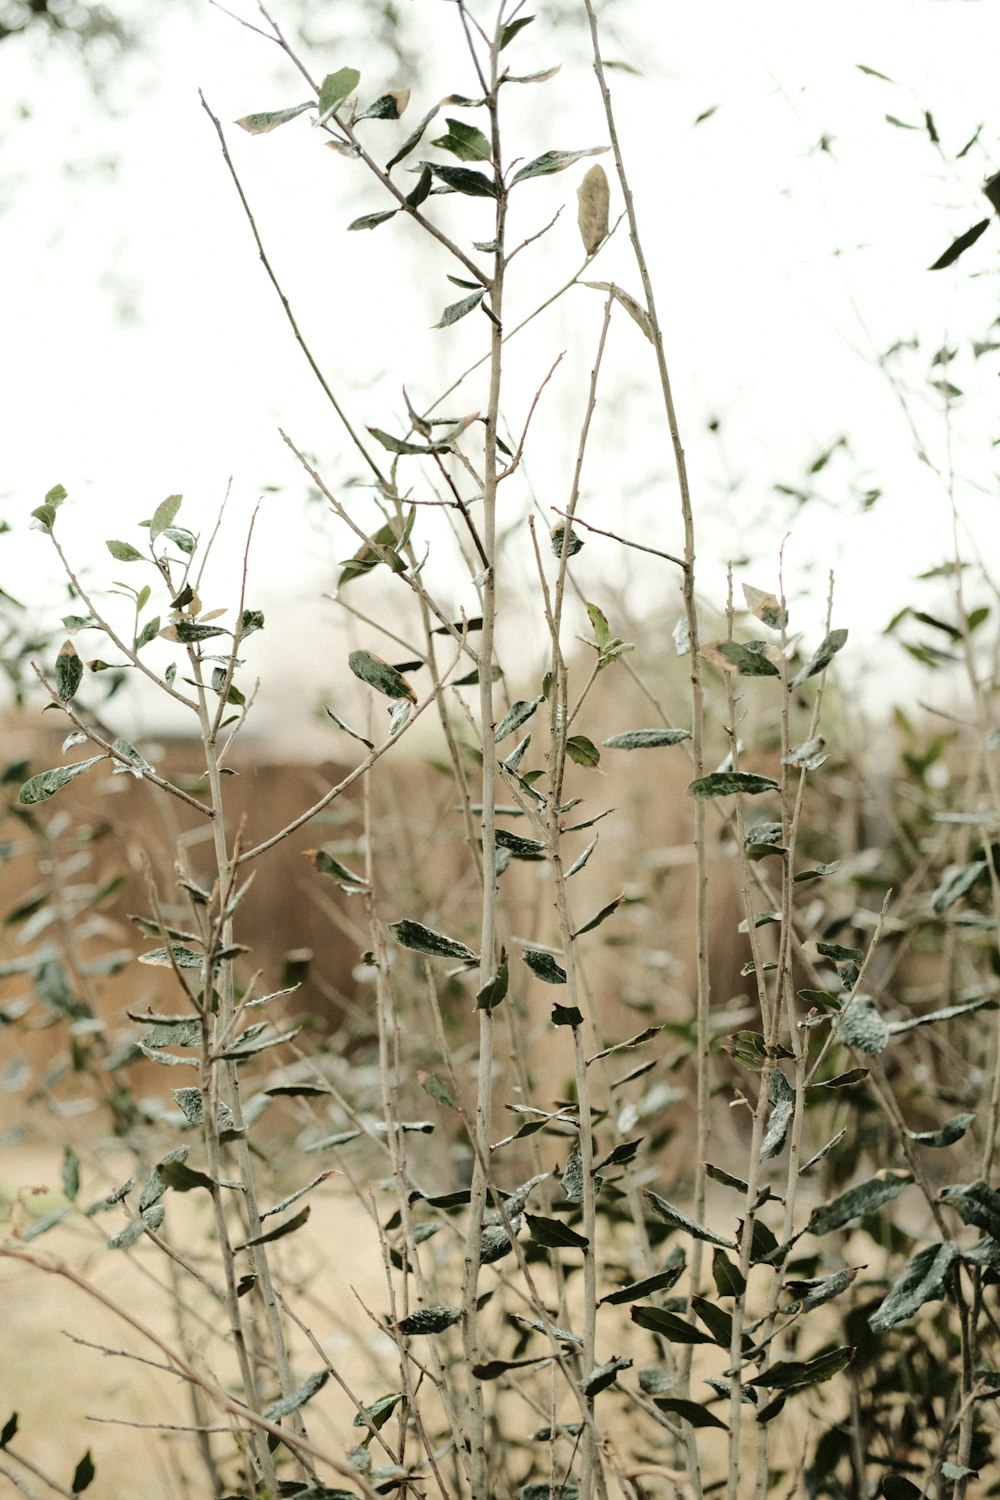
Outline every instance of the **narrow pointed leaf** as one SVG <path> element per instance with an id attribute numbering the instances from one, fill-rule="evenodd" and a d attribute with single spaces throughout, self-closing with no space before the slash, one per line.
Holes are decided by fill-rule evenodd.
<path id="1" fill-rule="evenodd" d="M 706 1226 L 694 1220 L 658 1195 L 650 1190 L 646 1190 L 644 1196 L 656 1214 L 670 1225 L 687 1233 L 693 1237 L 724 1248 L 737 1249 L 736 1240 L 717 1234 Z"/>
<path id="2" fill-rule="evenodd" d="M 638 1326 L 660 1335 L 672 1343 L 692 1345 L 717 1342 L 713 1336 L 675 1314 L 661 1308 L 633 1305 L 630 1309 L 631 1320 Z"/>
<path id="3" fill-rule="evenodd" d="M 315 102 L 311 100 L 295 106 L 275 111 L 254 113 L 238 119 L 234 122 L 249 133 L 254 135 L 266 133 L 295 118 L 307 110 L 315 108 Z"/>
<path id="4" fill-rule="evenodd" d="M 354 220 L 347 226 L 349 231 L 373 229 L 386 222 L 397 214 L 399 209 L 390 209 L 364 215 Z"/>
<path id="5" fill-rule="evenodd" d="M 895 1198 L 913 1180 L 910 1172 L 894 1172 L 885 1170 L 866 1182 L 846 1190 L 828 1203 L 814 1209 L 807 1225 L 808 1231 L 816 1235 L 824 1235 L 845 1227 L 854 1219 L 864 1218 Z"/>
<path id="6" fill-rule="evenodd" d="M 496 729 L 494 738 L 496 744 L 500 742 L 526 722 L 536 711 L 541 700 L 536 698 L 532 700 L 518 700 L 513 704 Z"/>
<path id="7" fill-rule="evenodd" d="M 579 159 L 605 153 L 607 146 L 569 152 L 553 150 L 547 151 L 518 170 L 511 180 L 511 186 L 528 179 L 560 172 Z"/>
<path id="8" fill-rule="evenodd" d="M 325 1368 L 311 1374 L 293 1393 L 270 1405 L 263 1414 L 269 1420 L 275 1422 L 299 1409 L 326 1384 L 330 1372 Z"/>
<path id="9" fill-rule="evenodd" d="M 18 801 L 23 805 L 34 805 L 49 798 L 78 776 L 84 773 L 106 757 L 100 755 L 66 766 L 39 773 L 23 784 L 19 790 Z"/>
<path id="10" fill-rule="evenodd" d="M 477 955 L 465 945 L 414 921 L 404 919 L 389 925 L 389 929 L 396 941 L 402 947 L 433 956 L 455 959 L 471 964 L 478 963 Z"/>
<path id="11" fill-rule="evenodd" d="M 390 172 L 392 168 L 410 154 L 420 141 L 429 123 L 435 117 L 440 107 L 440 103 L 427 112 L 386 165 L 386 172 Z"/>
<path id="12" fill-rule="evenodd" d="M 466 297 L 445 307 L 435 328 L 443 328 L 452 325 L 477 308 L 484 298 L 486 289 L 480 288 Z"/>
<path id="13" fill-rule="evenodd" d="M 496 198 L 499 194 L 495 182 L 480 172 L 468 168 L 458 167 L 430 162 L 420 163 L 429 168 L 433 175 L 452 191 L 471 196 Z"/>
<path id="14" fill-rule="evenodd" d="M 429 1306 L 422 1308 L 395 1324 L 399 1332 L 408 1335 L 425 1335 L 439 1333 L 459 1322 L 461 1318 L 461 1307 Z"/>
<path id="15" fill-rule="evenodd" d="M 779 784 L 771 778 L 753 773 L 739 772 L 716 772 L 692 782 L 688 789 L 690 795 L 702 799 L 709 799 L 739 793 L 746 795 L 757 795 L 779 789 Z"/>
<path id="16" fill-rule="evenodd" d="M 795 689 L 812 676 L 825 669 L 835 654 L 842 649 L 848 638 L 848 631 L 844 629 L 835 629 L 828 634 L 809 660 L 800 670 L 791 681 L 790 686 Z"/>
<path id="17" fill-rule="evenodd" d="M 678 729 L 642 729 L 624 732 L 602 742 L 605 748 L 630 750 L 674 745 L 690 738 L 690 730 Z"/>
<path id="18" fill-rule="evenodd" d="M 390 699 L 405 699 L 416 704 L 416 695 L 408 682 L 396 669 L 379 657 L 365 650 L 358 650 L 351 653 L 348 658 L 348 664 L 353 674 Z"/>
<path id="19" fill-rule="evenodd" d="M 922 1248 L 910 1259 L 902 1276 L 895 1282 L 888 1295 L 868 1321 L 874 1331 L 882 1331 L 907 1321 L 928 1301 L 939 1300 L 947 1296 L 952 1278 L 952 1268 L 959 1253 L 952 1241 Z"/>
<path id="20" fill-rule="evenodd" d="M 933 271 L 945 268 L 957 261 L 960 256 L 977 241 L 989 226 L 991 219 L 986 218 L 973 226 L 955 239 L 945 252 L 928 268 Z"/>

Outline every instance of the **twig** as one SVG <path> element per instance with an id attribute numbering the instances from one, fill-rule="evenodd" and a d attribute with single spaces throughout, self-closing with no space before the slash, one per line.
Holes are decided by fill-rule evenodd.
<path id="1" fill-rule="evenodd" d="M 627 547 L 653 555 L 672 563 L 684 570 L 688 566 L 684 559 L 671 554 L 624 537 L 619 534 L 599 527 L 582 519 L 579 515 L 574 513 L 571 519 L 574 525 L 582 526 L 588 530 L 614 540 Z M 551 509 L 557 514 L 570 520 L 567 512 L 554 505 Z"/>

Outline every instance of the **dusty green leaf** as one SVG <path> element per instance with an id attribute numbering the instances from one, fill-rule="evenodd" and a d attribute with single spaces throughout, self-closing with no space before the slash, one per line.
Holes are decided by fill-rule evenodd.
<path id="1" fill-rule="evenodd" d="M 829 663 L 835 654 L 841 650 L 848 638 L 848 631 L 844 629 L 835 629 L 828 634 L 809 660 L 800 670 L 791 681 L 790 686 L 795 689 L 812 676 L 823 670 Z"/>
<path id="2" fill-rule="evenodd" d="M 495 830 L 495 843 L 497 848 L 509 851 L 513 858 L 534 862 L 544 857 L 545 845 L 540 841 L 518 835 L 498 826 Z"/>
<path id="3" fill-rule="evenodd" d="M 615 1382 L 620 1372 L 631 1367 L 633 1362 L 630 1358 L 617 1356 L 596 1367 L 580 1380 L 579 1387 L 583 1394 L 589 1398 L 606 1389 Z"/>
<path id="4" fill-rule="evenodd" d="M 976 1117 L 971 1113 L 961 1113 L 951 1117 L 939 1130 L 920 1132 L 907 1130 L 906 1135 L 914 1142 L 927 1147 L 944 1148 L 954 1144 L 963 1137 Z"/>
<path id="5" fill-rule="evenodd" d="M 267 1407 L 264 1413 L 266 1419 L 275 1422 L 301 1408 L 326 1384 L 330 1371 L 324 1368 L 312 1374 L 293 1392 Z"/>
<path id="6" fill-rule="evenodd" d="M 592 282 L 588 281 L 579 283 L 592 289 L 604 291 L 620 304 L 643 332 L 649 341 L 655 344 L 653 325 L 647 312 L 634 297 L 615 284 L 606 282 Z"/>
<path id="7" fill-rule="evenodd" d="M 275 111 L 254 113 L 238 119 L 234 122 L 245 130 L 254 135 L 268 132 L 298 116 L 307 110 L 315 108 L 315 102 L 311 100 L 299 105 Z"/>
<path id="8" fill-rule="evenodd" d="M 179 619 L 166 627 L 162 634 L 167 638 L 182 644 L 193 644 L 228 634 L 224 628 L 201 623 L 187 619 Z"/>
<path id="9" fill-rule="evenodd" d="M 144 554 L 128 543 L 118 540 L 107 540 L 106 545 L 110 553 L 117 561 L 128 562 L 143 560 Z"/>
<path id="10" fill-rule="evenodd" d="M 389 451 L 401 455 L 411 455 L 426 456 L 430 454 L 451 452 L 451 446 L 446 443 L 430 443 L 418 444 L 397 438 L 387 432 L 375 427 L 368 427 L 368 431 L 376 438 L 379 443 Z"/>
<path id="11" fill-rule="evenodd" d="M 511 180 L 511 186 L 528 179 L 560 172 L 579 159 L 604 153 L 608 147 L 600 147 L 570 152 L 551 150 L 544 153 L 531 161 L 517 171 Z"/>
<path id="12" fill-rule="evenodd" d="M 397 208 L 375 212 L 360 216 L 347 225 L 349 231 L 371 230 L 386 222 L 396 215 L 399 211 Z"/>
<path id="13" fill-rule="evenodd" d="M 534 975 L 544 982 L 555 985 L 564 985 L 567 981 L 566 971 L 559 965 L 551 954 L 531 949 L 523 951 L 521 956 L 524 962 Z"/>
<path id="14" fill-rule="evenodd" d="M 893 1285 L 888 1295 L 868 1321 L 874 1331 L 884 1331 L 908 1320 L 928 1301 L 939 1300 L 947 1296 L 952 1277 L 952 1268 L 959 1253 L 952 1241 L 921 1248 L 908 1262 L 904 1273 Z"/>
<path id="15" fill-rule="evenodd" d="M 416 695 L 407 680 L 392 666 L 376 655 L 365 650 L 357 650 L 350 653 L 347 663 L 354 675 L 390 699 L 405 699 L 416 704 Z"/>
<path id="16" fill-rule="evenodd" d="M 62 646 L 56 658 L 55 667 L 56 688 L 59 699 L 64 703 L 72 701 L 78 689 L 83 676 L 83 664 L 72 642 L 67 639 Z"/>
<path id="17" fill-rule="evenodd" d="M 572 557 L 581 551 L 584 545 L 584 541 L 572 528 L 567 526 L 565 522 L 559 522 L 550 529 L 550 544 L 553 555 L 560 560 L 564 554 L 568 557 Z"/>
<path id="18" fill-rule="evenodd" d="M 765 654 L 765 642 L 740 643 L 726 640 L 715 643 L 714 650 L 723 661 L 719 664 L 734 670 L 744 676 L 763 676 L 776 677 L 780 676 L 779 668 Z"/>
<path id="19" fill-rule="evenodd" d="M 150 542 L 155 541 L 174 521 L 182 503 L 182 495 L 172 495 L 158 505 L 150 522 Z"/>
<path id="20" fill-rule="evenodd" d="M 23 784 L 19 790 L 18 801 L 23 805 L 34 805 L 49 798 L 78 776 L 84 773 L 106 757 L 100 755 L 66 766 L 39 773 Z"/>
<path id="21" fill-rule="evenodd" d="M 890 1028 L 881 1016 L 873 997 L 861 994 L 854 997 L 840 1018 L 837 1033 L 840 1040 L 866 1055 L 877 1055 L 884 1051 L 890 1039 Z"/>
<path id="22" fill-rule="evenodd" d="M 80 1159 L 72 1146 L 66 1145 L 63 1151 L 63 1159 L 61 1175 L 64 1195 L 71 1202 L 75 1202 L 79 1192 L 80 1182 Z"/>
<path id="23" fill-rule="evenodd" d="M 420 141 L 428 125 L 438 112 L 440 103 L 426 113 L 386 165 L 386 172 L 390 172 L 393 167 L 408 156 Z M 429 167 L 424 168 L 429 172 Z"/>
<path id="24" fill-rule="evenodd" d="M 688 789 L 690 795 L 702 799 L 709 799 L 739 793 L 746 795 L 757 795 L 772 791 L 779 790 L 779 784 L 771 778 L 753 773 L 729 771 L 713 773 L 692 782 Z"/>
<path id="25" fill-rule="evenodd" d="M 843 1228 L 853 1220 L 866 1217 L 897 1197 L 912 1180 L 911 1173 L 884 1170 L 868 1181 L 848 1189 L 829 1202 L 814 1209 L 806 1227 L 808 1231 L 816 1235 L 824 1235 Z"/>
<path id="26" fill-rule="evenodd" d="M 662 1219 L 675 1228 L 683 1231 L 700 1240 L 729 1249 L 736 1249 L 737 1245 L 733 1239 L 717 1234 L 706 1226 L 693 1219 L 651 1190 L 645 1190 L 644 1196 L 658 1217 Z"/>
<path id="27" fill-rule="evenodd" d="M 894 1036 L 925 1025 L 936 1024 L 983 1008 L 992 1010 L 997 1008 L 997 1001 L 995 996 L 983 996 L 972 1001 L 956 1004 L 903 1021 L 889 1023 L 890 1031 Z"/>
<path id="28" fill-rule="evenodd" d="M 962 866 L 949 868 L 930 900 L 932 909 L 938 916 L 948 909 L 976 885 L 987 869 L 986 860 L 983 858 L 974 860 Z"/>
<path id="29" fill-rule="evenodd" d="M 296 1231 L 307 1223 L 311 1212 L 310 1207 L 306 1206 L 300 1212 L 273 1229 L 250 1238 L 238 1245 L 233 1246 L 234 1253 L 238 1253 L 255 1246 L 273 1242 L 284 1237 Z"/>
<path id="30" fill-rule="evenodd" d="M 967 1184 L 951 1184 L 940 1190 L 940 1199 L 953 1207 L 964 1222 L 985 1230 L 994 1239 L 1000 1241 L 1000 1193 L 981 1180 Z"/>
<path id="31" fill-rule="evenodd" d="M 435 328 L 442 328 L 452 325 L 477 308 L 484 298 L 486 289 L 480 288 L 456 302 L 445 307 Z"/>
<path id="32" fill-rule="evenodd" d="M 404 1318 L 395 1325 L 398 1331 L 406 1335 L 425 1335 L 439 1333 L 459 1322 L 461 1318 L 461 1307 L 427 1306 Z"/>
<path id="33" fill-rule="evenodd" d="M 761 1160 L 767 1160 L 779 1155 L 784 1146 L 794 1113 L 795 1094 L 784 1075 L 778 1068 L 771 1074 L 770 1093 L 771 1111 L 760 1151 Z"/>
<path id="34" fill-rule="evenodd" d="M 516 700 L 497 727 L 493 741 L 498 744 L 532 717 L 542 700 L 538 698 L 531 700 Z"/>
<path id="35" fill-rule="evenodd" d="M 690 730 L 679 729 L 642 729 L 624 732 L 602 742 L 604 747 L 628 750 L 674 745 L 690 738 Z"/>
<path id="36" fill-rule="evenodd" d="M 434 956 L 460 960 L 471 965 L 479 962 L 477 955 L 465 945 L 414 921 L 404 919 L 387 925 L 397 943 L 404 948 Z"/>
<path id="37" fill-rule="evenodd" d="M 64 1206 L 46 1215 L 30 1224 L 22 1233 L 20 1237 L 22 1243 L 31 1242 L 59 1224 L 70 1214 L 71 1210 L 70 1206 Z"/>
<path id="38" fill-rule="evenodd" d="M 370 105 L 355 116 L 355 123 L 367 119 L 382 119 L 395 120 L 400 118 L 407 108 L 410 97 L 410 89 L 391 90 L 380 96 Z"/>

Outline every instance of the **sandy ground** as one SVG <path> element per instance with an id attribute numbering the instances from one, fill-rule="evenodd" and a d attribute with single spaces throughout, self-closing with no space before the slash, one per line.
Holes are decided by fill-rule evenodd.
<path id="1" fill-rule="evenodd" d="M 64 1277 L 0 1256 L 0 1309 L 4 1354 L 0 1367 L 0 1425 L 16 1410 L 19 1430 L 0 1460 L 38 1495 L 52 1494 L 41 1479 L 12 1461 L 10 1453 L 21 1455 L 68 1492 L 76 1465 L 89 1448 L 98 1473 L 89 1493 L 110 1500 L 186 1500 L 207 1494 L 206 1478 L 190 1435 L 131 1423 L 191 1423 L 190 1393 L 174 1375 L 124 1354 L 162 1362 L 159 1351 L 106 1306 Z M 366 1319 L 353 1290 L 378 1314 L 388 1307 L 377 1236 L 369 1218 L 333 1177 L 312 1193 L 310 1223 L 275 1249 L 283 1287 L 308 1286 L 310 1295 L 295 1302 L 332 1360 L 368 1403 L 391 1389 L 393 1344 Z M 149 1241 L 129 1250 L 106 1250 L 106 1238 L 125 1223 L 117 1209 L 91 1221 L 78 1214 L 26 1246 L 41 1259 L 59 1259 L 177 1348 L 178 1334 L 169 1261 Z M 48 1192 L 30 1196 L 30 1219 L 65 1202 L 60 1190 L 61 1151 L 17 1146 L 0 1151 L 0 1179 L 5 1235 L 20 1192 L 43 1186 Z M 186 1291 L 188 1347 L 196 1367 L 226 1377 L 229 1366 L 224 1314 L 213 1300 Z M 353 1408 L 331 1380 L 307 1414 L 314 1442 L 339 1456 L 348 1444 Z M 209 1204 L 205 1193 L 171 1194 L 167 1222 L 177 1245 L 205 1244 Z M 295 1375 L 300 1379 L 321 1367 L 320 1357 L 299 1339 L 295 1354 Z M 80 1202 L 100 1196 L 107 1186 L 86 1184 Z M 0 1470 L 0 1494 L 16 1494 L 12 1479 Z M 103 1161 L 108 1187 L 118 1181 L 113 1160 Z"/>

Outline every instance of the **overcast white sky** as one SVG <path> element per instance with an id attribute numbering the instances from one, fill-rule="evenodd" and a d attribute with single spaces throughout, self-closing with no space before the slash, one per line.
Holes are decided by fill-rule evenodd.
<path id="1" fill-rule="evenodd" d="M 985 0 L 888 0 L 827 6 L 734 0 L 608 0 L 617 35 L 605 51 L 638 70 L 613 74 L 616 105 L 668 343 L 705 551 L 704 594 L 721 604 L 724 559 L 752 554 L 749 581 L 771 586 L 786 533 L 786 584 L 810 630 L 820 621 L 827 567 L 838 570 L 838 621 L 870 637 L 902 602 L 941 603 L 913 592 L 911 576 L 944 560 L 950 532 L 948 505 L 872 352 L 918 335 L 922 345 L 896 365 L 926 450 L 938 466 L 955 468 L 960 508 L 980 547 L 997 558 L 996 351 L 974 360 L 970 342 L 997 337 L 997 225 L 949 271 L 926 270 L 953 238 L 990 212 L 978 186 L 998 166 L 997 9 Z M 259 263 L 197 90 L 224 120 L 306 99 L 302 83 L 267 44 L 207 5 L 154 7 L 131 0 L 146 50 L 121 62 L 96 103 L 77 62 L 29 40 L 4 42 L 0 199 L 5 288 L 0 393 L 4 437 L 0 505 L 14 532 L 1 540 L 0 583 L 32 604 L 49 597 L 53 578 L 44 538 L 26 528 L 29 511 L 58 480 L 71 492 L 60 521 L 68 541 L 107 576 L 103 538 L 126 537 L 166 494 L 183 492 L 188 524 L 206 525 L 233 475 L 229 561 L 238 556 L 240 529 L 266 486 L 250 603 L 267 602 L 271 648 L 290 649 L 312 687 L 331 677 L 332 607 L 308 605 L 354 546 L 305 505 L 306 482 L 276 433 L 280 422 L 341 493 L 360 467 L 293 341 Z M 429 327 L 456 293 L 443 256 L 419 248 L 414 226 L 395 221 L 372 233 L 346 233 L 349 220 L 384 205 L 360 167 L 327 151 L 305 117 L 255 140 L 227 124 L 230 147 L 269 251 L 321 365 L 356 422 L 403 432 L 401 385 L 423 407 L 477 354 L 484 328 L 475 315 L 449 331 Z M 680 547 L 674 484 L 656 413 L 649 346 L 626 318 L 616 320 L 580 514 L 673 551 Z M 546 369 L 567 350 L 540 408 L 525 467 L 543 504 L 563 504 L 603 301 L 578 288 L 512 347 L 507 415 L 515 432 Z M 476 93 L 450 7 L 437 0 L 400 0 L 422 48 L 410 78 L 346 1 L 313 8 L 318 43 L 306 60 L 317 76 L 347 64 L 362 70 L 361 101 L 410 83 L 414 97 L 400 125 L 369 123 L 369 137 L 381 158 L 445 92 Z M 587 60 L 582 19 L 555 29 L 541 0 L 536 21 L 511 47 L 511 64 L 526 72 L 565 60 L 552 83 L 510 91 L 509 156 L 605 144 L 606 129 Z M 514 262 L 508 307 L 526 311 L 579 267 L 575 190 L 588 162 L 522 187 L 519 225 L 529 234 L 565 206 L 556 228 Z M 671 601 L 675 582 L 595 545 L 580 558 L 589 597 L 608 580 Z M 435 200 L 435 208 L 469 239 L 487 237 L 487 215 L 474 200 Z M 587 274 L 639 290 L 622 234 Z M 803 508 L 774 486 L 809 489 L 808 466 L 843 435 L 849 441 L 813 483 L 822 496 Z M 946 374 L 964 393 L 947 419 L 930 360 L 942 345 L 958 351 Z M 445 404 L 458 417 L 483 404 L 475 378 Z M 528 504 L 524 489 L 507 501 L 512 524 Z M 860 493 L 879 488 L 883 497 L 862 516 Z M 942 139 L 939 152 L 923 125 L 928 109 Z M 980 140 L 960 162 L 953 156 L 981 125 Z M 452 603 L 471 604 L 471 590 L 456 581 Z M 892 85 L 859 71 L 858 63 L 892 76 Z"/>

